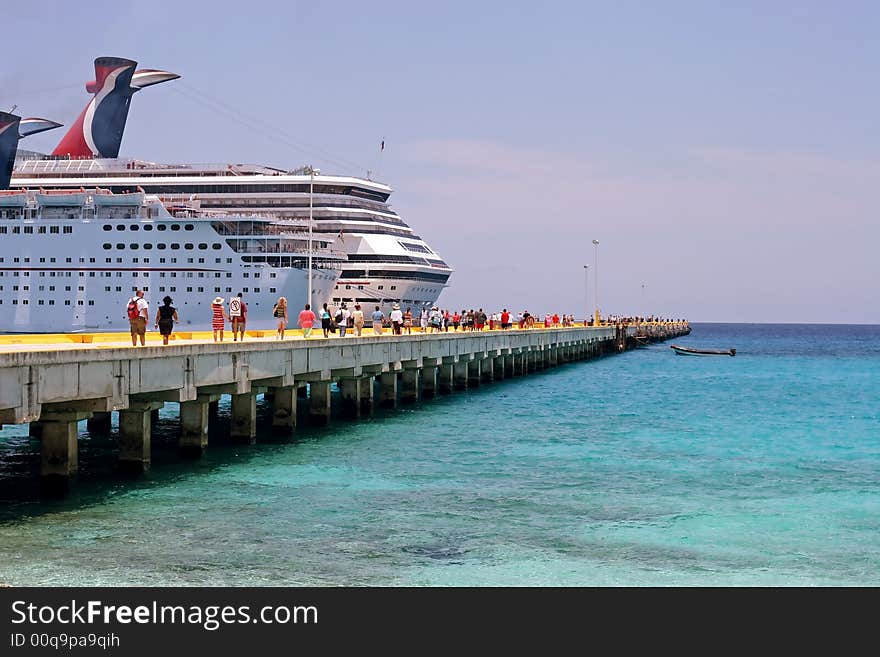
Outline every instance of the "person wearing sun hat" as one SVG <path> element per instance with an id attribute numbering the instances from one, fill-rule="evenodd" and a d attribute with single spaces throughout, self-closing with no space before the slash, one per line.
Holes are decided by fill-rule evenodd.
<path id="1" fill-rule="evenodd" d="M 392 324 L 392 330 L 394 335 L 402 335 L 401 327 L 403 323 L 403 314 L 400 309 L 400 305 L 398 303 L 394 303 L 392 307 L 392 311 L 389 318 Z"/>
<path id="2" fill-rule="evenodd" d="M 219 341 L 223 342 L 225 324 L 227 317 L 225 306 L 225 301 L 223 297 L 217 296 L 212 303 L 212 320 L 213 338 L 216 343 L 219 337 Z"/>

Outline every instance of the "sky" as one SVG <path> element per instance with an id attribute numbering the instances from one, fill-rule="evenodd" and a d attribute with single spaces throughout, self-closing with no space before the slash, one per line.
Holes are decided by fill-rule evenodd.
<path id="1" fill-rule="evenodd" d="M 5 0 L 4 43 L 9 52 L 0 71 L 0 108 L 71 124 L 88 100 L 83 84 L 92 77 L 95 56 L 122 56 L 183 77 L 135 95 L 120 155 L 162 162 L 253 162 L 291 169 L 309 163 L 326 173 L 366 176 L 392 185 L 391 205 L 455 270 L 439 305 L 573 313 L 580 317 L 598 304 L 602 314 L 657 315 L 694 321 L 880 323 L 880 223 L 877 218 L 880 183 L 880 70 L 880 4 L 868 2 L 457 2 L 205 2 L 123 1 L 41 2 Z M 64 129 L 30 137 L 21 147 L 49 152 Z"/>

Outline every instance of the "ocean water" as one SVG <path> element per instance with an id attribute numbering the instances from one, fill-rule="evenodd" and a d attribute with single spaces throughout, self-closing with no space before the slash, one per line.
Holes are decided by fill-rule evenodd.
<path id="1" fill-rule="evenodd" d="M 576 363 L 387 412 L 358 422 L 335 419 L 327 429 L 298 428 L 293 439 L 261 434 L 253 447 L 214 442 L 199 462 L 178 459 L 173 408 L 164 409 L 154 437 L 153 470 L 142 477 L 122 477 L 114 472 L 114 436 L 80 435 L 81 474 L 66 499 L 42 499 L 31 475 L 39 468 L 38 444 L 19 426 L 0 431 L 0 581 L 17 585 L 400 585 L 667 586 L 880 585 L 880 326 L 696 324 L 691 335 L 674 341 L 696 347 L 737 349 L 737 357 L 677 357 L 665 343 L 589 362 Z M 228 421 L 228 401 L 217 418 L 219 433 Z"/>

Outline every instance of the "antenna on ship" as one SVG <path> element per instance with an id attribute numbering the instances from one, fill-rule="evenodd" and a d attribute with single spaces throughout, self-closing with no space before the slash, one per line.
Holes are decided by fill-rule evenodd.
<path id="1" fill-rule="evenodd" d="M 376 163 L 375 167 L 377 174 L 377 179 L 379 176 L 381 161 L 381 157 L 384 152 L 385 145 L 385 141 L 384 136 L 381 141 L 380 146 L 376 158 Z M 372 170 L 368 170 L 367 175 L 368 179 L 372 180 L 371 176 Z"/>

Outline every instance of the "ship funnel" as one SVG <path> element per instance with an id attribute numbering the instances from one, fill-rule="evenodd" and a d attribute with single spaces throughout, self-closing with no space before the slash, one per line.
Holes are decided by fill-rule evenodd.
<path id="1" fill-rule="evenodd" d="M 0 190 L 9 188 L 10 181 L 19 139 L 23 137 L 59 127 L 61 124 L 41 118 L 30 118 L 22 119 L 18 116 L 4 112 L 0 112 Z"/>
<path id="2" fill-rule="evenodd" d="M 88 158 L 92 157 L 113 158 L 118 156 L 132 95 L 142 88 L 178 78 L 177 74 L 151 69 L 135 70 L 137 62 L 128 59 L 113 57 L 100 57 L 95 60 L 95 80 L 86 84 L 86 90 L 94 95 L 74 124 L 51 154 Z"/>

